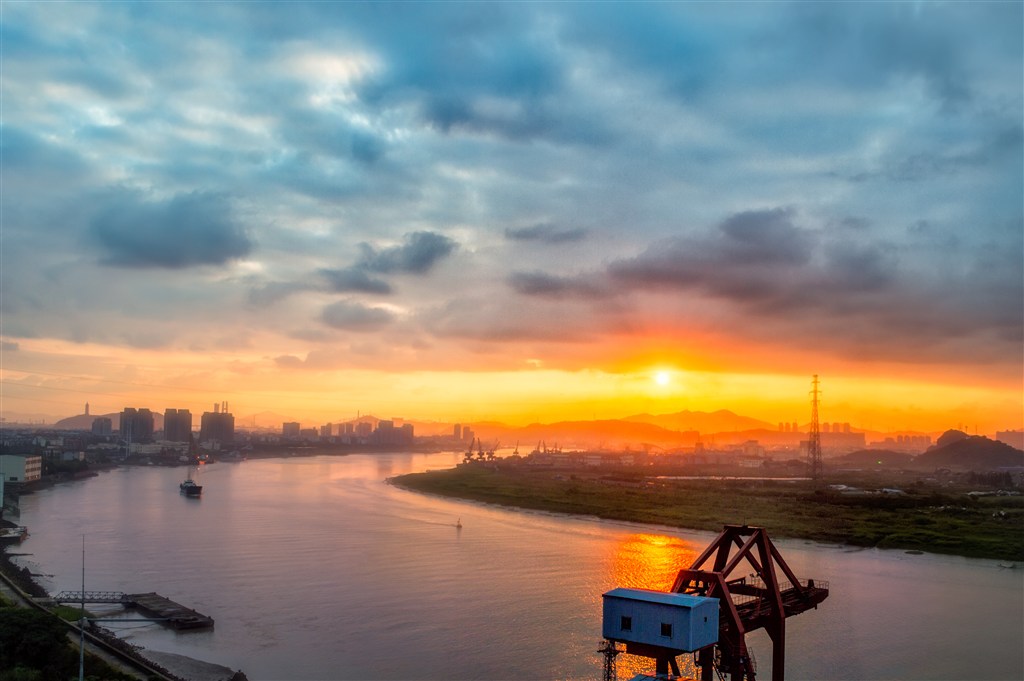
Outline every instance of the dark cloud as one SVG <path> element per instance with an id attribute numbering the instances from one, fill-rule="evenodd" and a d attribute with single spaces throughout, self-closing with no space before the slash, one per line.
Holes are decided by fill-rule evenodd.
<path id="1" fill-rule="evenodd" d="M 324 308 L 322 315 L 322 321 L 329 326 L 338 329 L 353 331 L 375 331 L 387 325 L 393 321 L 394 315 L 385 309 L 368 307 L 358 303 L 347 301 L 339 301 Z"/>
<path id="2" fill-rule="evenodd" d="M 89 225 L 90 233 L 105 253 L 103 264 L 125 267 L 155 267 L 177 269 L 200 265 L 217 265 L 249 255 L 254 245 L 247 233 L 235 220 L 228 200 L 223 195 L 194 192 L 179 195 L 165 202 L 150 202 L 133 195 L 120 195 L 96 216 Z"/>
<path id="3" fill-rule="evenodd" d="M 822 273 L 823 277 L 822 286 L 837 292 L 859 292 L 881 290 L 894 282 L 897 274 L 898 258 L 892 245 L 872 244 L 864 246 L 854 243 L 832 242 L 825 249 L 826 264 Z"/>
<path id="4" fill-rule="evenodd" d="M 260 308 L 267 307 L 276 303 L 298 292 L 309 289 L 309 287 L 300 283 L 294 282 L 271 282 L 263 285 L 254 287 L 249 290 L 248 297 L 249 304 Z"/>
<path id="5" fill-rule="evenodd" d="M 14 352 L 18 351 L 20 347 L 17 342 L 4 340 L 5 341 L 0 341 L 0 350 L 7 352 Z"/>
<path id="6" fill-rule="evenodd" d="M 550 244 L 555 244 L 581 241 L 587 236 L 587 230 L 580 228 L 563 228 L 550 224 L 538 224 L 533 226 L 520 228 L 506 228 L 505 233 L 506 238 L 515 241 L 537 241 Z"/>
<path id="7" fill-rule="evenodd" d="M 385 281 L 371 277 L 365 270 L 357 267 L 350 267 L 341 269 L 321 269 L 317 273 L 327 281 L 329 290 L 333 292 L 356 292 L 386 294 L 392 293 L 392 287 Z"/>
<path id="8" fill-rule="evenodd" d="M 811 233 L 792 224 L 792 211 L 782 208 L 734 214 L 721 223 L 717 232 L 705 237 L 675 237 L 657 242 L 635 258 L 613 261 L 607 270 L 612 279 L 629 287 L 642 288 L 697 288 L 728 296 L 765 298 L 772 297 L 791 277 L 789 272 L 809 262 L 814 239 Z"/>
<path id="9" fill-rule="evenodd" d="M 452 253 L 457 246 L 456 242 L 446 236 L 432 232 L 421 231 L 405 235 L 403 245 L 380 249 L 365 243 L 360 245 L 362 254 L 357 266 L 371 271 L 383 273 L 405 273 L 422 274 L 427 272 L 440 260 Z"/>
<path id="10" fill-rule="evenodd" d="M 599 284 L 595 279 L 586 277 L 560 277 L 541 272 L 515 272 L 508 277 L 508 284 L 518 293 L 529 296 L 556 298 L 604 298 L 611 295 L 611 291 L 606 287 Z"/>
<path id="11" fill-rule="evenodd" d="M 720 226 L 720 230 L 726 238 L 720 241 L 722 259 L 733 263 L 744 264 L 767 264 L 796 265 L 806 262 L 810 255 L 811 239 L 808 232 L 792 225 L 792 209 L 775 208 L 770 210 L 750 211 L 736 214 L 725 220 Z"/>

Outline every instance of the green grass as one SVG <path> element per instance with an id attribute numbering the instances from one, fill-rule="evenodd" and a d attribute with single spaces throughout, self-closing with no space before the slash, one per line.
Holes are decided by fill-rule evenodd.
<path id="1" fill-rule="evenodd" d="M 471 466 L 395 477 L 394 483 L 416 491 L 528 509 L 597 516 L 602 518 L 714 531 L 726 524 L 745 524 L 766 527 L 773 536 L 861 546 L 922 551 L 1024 562 L 1024 499 L 1017 497 L 984 497 L 976 500 L 954 492 L 912 491 L 905 496 L 846 496 L 814 489 L 807 483 L 707 480 L 694 481 L 664 480 L 641 485 L 637 479 L 528 469 L 524 467 Z"/>

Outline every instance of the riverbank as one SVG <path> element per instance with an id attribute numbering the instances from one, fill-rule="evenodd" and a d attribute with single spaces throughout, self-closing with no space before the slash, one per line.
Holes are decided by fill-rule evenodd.
<path id="1" fill-rule="evenodd" d="M 742 523 L 769 528 L 773 536 L 877 548 L 898 549 L 1018 562 L 1024 561 L 1024 496 L 968 496 L 964 490 L 915 489 L 889 493 L 844 494 L 840 491 L 817 489 L 809 481 L 771 480 L 654 479 L 632 474 L 614 474 L 474 464 L 447 470 L 402 475 L 389 479 L 393 484 L 410 490 L 513 507 L 717 532 L 727 523 Z"/>
<path id="2" fill-rule="evenodd" d="M 109 631 L 99 627 L 93 627 L 88 633 L 95 644 L 109 647 L 109 653 L 142 663 L 142 678 L 153 678 L 152 671 L 158 672 L 160 677 L 174 681 L 247 681 L 245 674 L 222 665 L 211 663 L 180 655 L 149 650 L 128 644 Z M 34 577 L 28 567 L 18 565 L 11 559 L 20 555 L 17 544 L 0 547 L 0 572 L 10 588 L 26 602 L 31 600 L 37 609 L 47 610 L 38 603 L 46 600 L 50 594 Z M 0 521 L 0 525 L 9 526 L 13 524 L 6 520 Z M 113 658 L 108 656 L 108 662 L 114 662 Z"/>

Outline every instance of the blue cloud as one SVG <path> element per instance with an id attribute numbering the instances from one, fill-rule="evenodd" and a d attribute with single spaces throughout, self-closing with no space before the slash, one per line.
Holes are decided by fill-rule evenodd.
<path id="1" fill-rule="evenodd" d="M 457 246 L 456 242 L 446 236 L 431 232 L 422 231 L 405 235 L 402 245 L 379 249 L 367 243 L 361 244 L 362 253 L 358 266 L 374 272 L 387 273 L 404 273 L 423 274 L 430 270 L 436 262 L 452 253 Z"/>
<path id="2" fill-rule="evenodd" d="M 224 195 L 195 193 L 177 195 L 168 201 L 146 201 L 137 196 L 124 194 L 118 196 L 91 221 L 90 231 L 103 253 L 103 264 L 124 267 L 155 267 L 176 269 L 199 265 L 217 265 L 249 255 L 255 244 L 233 217 L 229 203 Z"/>

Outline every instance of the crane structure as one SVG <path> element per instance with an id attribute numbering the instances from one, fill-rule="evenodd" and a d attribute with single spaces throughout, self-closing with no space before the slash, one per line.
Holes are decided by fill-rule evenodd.
<path id="1" fill-rule="evenodd" d="M 615 632 L 621 607 L 613 604 L 609 610 L 609 596 L 626 590 L 614 590 L 605 595 L 605 637 L 613 647 L 616 640 L 625 643 L 625 653 L 654 658 L 658 678 L 680 677 L 676 656 L 685 652 L 693 652 L 700 671 L 700 681 L 713 681 L 716 670 L 720 678 L 732 681 L 756 681 L 755 662 L 746 643 L 746 634 L 764 628 L 772 642 L 772 681 L 783 681 L 785 674 L 785 619 L 815 608 L 829 596 L 828 582 L 798 579 L 772 542 L 764 528 L 742 525 L 726 525 L 722 532 L 695 560 L 690 567 L 679 571 L 669 594 L 680 594 L 694 602 L 681 602 L 677 613 L 685 609 L 684 619 L 665 614 L 664 606 L 653 612 L 655 620 L 673 620 L 661 624 L 661 641 L 654 635 L 643 641 L 628 633 Z M 665 641 L 665 627 L 696 631 L 700 626 L 699 617 L 687 622 L 685 617 L 708 599 L 718 599 L 717 640 L 701 641 L 692 647 Z M 639 612 L 634 605 L 631 617 L 621 617 L 622 628 L 627 631 L 637 629 L 633 622 Z M 654 599 L 648 594 L 638 593 L 637 601 Z"/>

